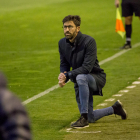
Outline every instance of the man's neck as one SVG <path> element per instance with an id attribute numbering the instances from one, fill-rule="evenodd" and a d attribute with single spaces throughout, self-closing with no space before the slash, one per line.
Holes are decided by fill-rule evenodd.
<path id="1" fill-rule="evenodd" d="M 73 39 L 69 39 L 70 42 L 73 43 L 74 43 L 75 39 L 74 37 Z"/>

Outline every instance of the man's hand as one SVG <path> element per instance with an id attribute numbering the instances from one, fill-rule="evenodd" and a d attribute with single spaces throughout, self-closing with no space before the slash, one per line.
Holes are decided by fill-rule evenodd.
<path id="1" fill-rule="evenodd" d="M 119 7 L 120 2 L 118 1 L 120 0 L 115 0 L 115 4 L 116 8 Z"/>
<path id="2" fill-rule="evenodd" d="M 65 81 L 66 79 L 66 75 L 65 77 L 64 73 L 60 73 L 58 77 L 59 82 L 61 79 L 61 81 Z"/>
<path id="3" fill-rule="evenodd" d="M 65 84 L 65 82 L 63 81 L 59 81 L 58 83 L 60 87 L 63 87 Z"/>
<path id="4" fill-rule="evenodd" d="M 66 77 L 64 74 L 65 72 L 64 73 L 60 73 L 58 77 L 59 82 L 58 83 L 60 87 L 63 87 L 65 85 Z"/>

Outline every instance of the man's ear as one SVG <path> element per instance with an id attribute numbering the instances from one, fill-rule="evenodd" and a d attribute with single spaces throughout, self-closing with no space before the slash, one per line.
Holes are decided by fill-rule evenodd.
<path id="1" fill-rule="evenodd" d="M 77 32 L 81 31 L 80 30 L 80 26 L 77 26 Z"/>

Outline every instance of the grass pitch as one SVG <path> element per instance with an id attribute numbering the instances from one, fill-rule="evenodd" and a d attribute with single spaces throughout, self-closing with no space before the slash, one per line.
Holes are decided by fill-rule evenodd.
<path id="1" fill-rule="evenodd" d="M 62 19 L 68 14 L 80 15 L 82 20 L 81 29 L 82 33 L 90 35 L 95 38 L 97 44 L 99 61 L 103 60 L 111 56 L 120 51 L 119 48 L 125 41 L 119 35 L 115 33 L 115 17 L 116 13 L 114 3 L 110 0 L 104 1 L 80 0 L 59 0 L 59 2 L 55 0 L 34 0 L 26 0 L 10 1 L 6 0 L 4 1 L 0 1 L 0 61 L 1 59 L 0 68 L 7 76 L 10 90 L 17 94 L 18 97 L 23 101 L 57 84 L 57 79 L 59 72 L 59 63 L 58 42 L 63 36 L 64 38 L 62 27 Z M 78 119 L 79 114 L 75 99 L 74 91 L 72 83 L 68 83 L 64 88 L 55 90 L 44 96 L 30 103 L 26 106 L 32 121 L 33 140 L 61 140 L 66 137 L 67 133 L 61 130 L 69 125 L 74 120 Z M 107 74 L 107 83 L 103 90 L 104 96 L 102 97 L 94 97 L 94 106 L 102 102 L 125 87 L 130 84 L 139 77 L 140 65 L 139 57 L 140 51 L 139 47 L 138 47 L 115 59 L 101 66 Z M 140 42 L 139 38 L 140 34 L 139 22 L 138 18 L 133 18 L 133 27 L 132 44 Z M 103 129 L 108 129 L 109 125 L 111 125 L 108 120 L 105 128 Z M 114 134 L 114 131 L 110 132 L 111 138 Z M 103 127 L 104 123 L 101 123 L 99 127 Z M 137 130 L 134 124 L 134 130 Z M 102 135 L 98 134 L 101 138 Z M 114 120 L 117 118 L 111 118 Z M 120 125 L 123 124 L 121 121 Z"/>

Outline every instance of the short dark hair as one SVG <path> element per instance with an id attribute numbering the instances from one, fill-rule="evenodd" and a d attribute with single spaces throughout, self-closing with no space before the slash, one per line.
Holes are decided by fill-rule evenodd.
<path id="1" fill-rule="evenodd" d="M 68 21 L 73 21 L 76 26 L 80 26 L 81 22 L 81 20 L 80 16 L 76 15 L 69 15 L 65 17 L 62 22 L 63 22 L 63 24 Z"/>

